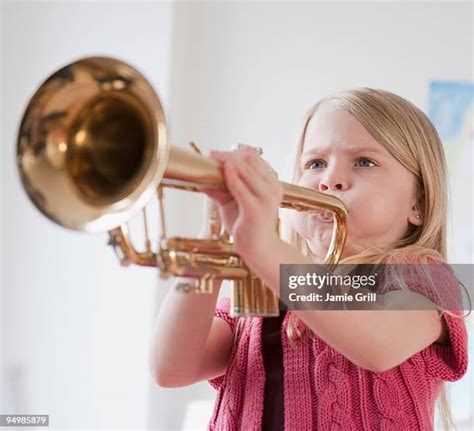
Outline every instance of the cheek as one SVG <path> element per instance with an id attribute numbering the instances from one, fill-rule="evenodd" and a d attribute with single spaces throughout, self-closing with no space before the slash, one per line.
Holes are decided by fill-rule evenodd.
<path id="1" fill-rule="evenodd" d="M 306 171 L 301 177 L 297 184 L 299 186 L 305 187 L 317 190 L 318 183 L 316 177 L 315 173 L 313 173 Z"/>
<path id="2" fill-rule="evenodd" d="M 332 224 L 322 223 L 316 220 L 306 212 L 291 211 L 289 215 L 289 223 L 292 228 L 299 234 L 304 238 L 308 240 L 313 240 L 322 239 L 329 235 L 329 239 L 332 234 Z"/>
<path id="3" fill-rule="evenodd" d="M 358 238 L 369 236 L 376 234 L 380 234 L 392 229 L 402 221 L 405 203 L 400 200 L 393 194 L 388 191 L 383 192 L 380 192 L 363 195 L 359 195 L 355 209 L 349 217 L 349 231 Z"/>
<path id="4" fill-rule="evenodd" d="M 404 206 L 403 198 L 402 200 L 394 194 L 387 190 L 385 193 L 378 193 L 374 195 L 369 196 L 365 199 L 366 205 L 365 210 L 371 218 L 384 218 L 397 216 L 401 211 Z"/>
<path id="5" fill-rule="evenodd" d="M 304 214 L 298 211 L 292 210 L 289 213 L 289 223 L 291 227 L 303 237 L 307 237 L 308 226 L 307 225 L 307 221 Z"/>

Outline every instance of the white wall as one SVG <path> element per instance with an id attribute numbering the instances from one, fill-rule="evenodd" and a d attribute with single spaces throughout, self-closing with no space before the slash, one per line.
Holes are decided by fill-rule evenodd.
<path id="1" fill-rule="evenodd" d="M 59 429 L 86 427 L 94 429 L 117 428 L 142 428 L 146 426 L 150 380 L 146 359 L 149 333 L 155 312 L 156 295 L 158 291 L 155 270 L 121 269 L 111 249 L 106 248 L 106 235 L 90 236 L 62 229 L 43 218 L 30 203 L 22 189 L 14 164 L 17 127 L 24 108 L 37 85 L 59 66 L 79 57 L 94 54 L 110 55 L 124 59 L 135 65 L 147 75 L 167 106 L 169 95 L 169 54 L 171 27 L 171 3 L 123 3 L 10 2 L 2 4 L 2 119 L 1 164 L 2 190 L 2 400 L 1 413 L 50 414 L 50 428 Z"/>
<path id="2" fill-rule="evenodd" d="M 165 106 L 172 142 L 181 147 L 193 139 L 205 152 L 212 148 L 226 149 L 238 141 L 261 147 L 284 181 L 289 179 L 290 158 L 304 113 L 316 100 L 335 90 L 356 86 L 368 86 L 396 92 L 427 110 L 429 82 L 434 79 L 472 80 L 472 7 L 467 3 L 352 2 L 348 3 L 205 2 L 96 4 L 92 3 L 11 3 L 3 5 L 2 40 L 2 255 L 3 411 L 47 413 L 59 428 L 86 426 L 101 428 L 121 426 L 169 430 L 181 427 L 189 400 L 213 400 L 214 393 L 205 382 L 188 388 L 161 390 L 152 385 L 146 369 L 147 338 L 156 312 L 154 304 L 165 292 L 164 282 L 158 287 L 152 270 L 119 268 L 102 235 L 94 238 L 62 230 L 41 218 L 23 194 L 13 165 L 16 128 L 25 103 L 37 83 L 57 66 L 76 57 L 96 52 L 119 56 L 141 68 L 158 90 Z M 201 199 L 177 193 L 171 197 L 171 230 L 188 236 L 198 229 Z M 463 393 L 453 392 L 452 403 L 455 411 L 461 397 L 472 405 L 472 386 L 466 385 Z M 191 419 L 196 428 L 202 428 L 211 412 L 203 411 L 204 419 Z M 463 381 L 472 382 L 472 373 Z"/>

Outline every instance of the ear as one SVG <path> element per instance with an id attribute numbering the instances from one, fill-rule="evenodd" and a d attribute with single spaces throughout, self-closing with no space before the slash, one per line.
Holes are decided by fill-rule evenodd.
<path id="1" fill-rule="evenodd" d="M 418 204 L 413 204 L 408 215 L 408 222 L 413 225 L 418 226 L 422 225 L 423 223 L 423 215 L 420 209 Z"/>

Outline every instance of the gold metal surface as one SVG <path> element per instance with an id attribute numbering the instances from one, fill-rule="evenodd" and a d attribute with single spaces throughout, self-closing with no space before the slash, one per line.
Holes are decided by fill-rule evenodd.
<path id="1" fill-rule="evenodd" d="M 36 207 L 50 219 L 68 228 L 93 232 L 104 232 L 127 221 L 132 214 L 136 214 L 153 196 L 165 170 L 168 150 L 164 117 L 160 102 L 153 89 L 137 70 L 115 59 L 102 57 L 91 57 L 74 62 L 58 70 L 41 85 L 29 103 L 20 125 L 17 148 L 17 164 L 24 187 Z"/>
<path id="2" fill-rule="evenodd" d="M 204 293 L 212 292 L 216 280 L 229 279 L 233 282 L 232 312 L 233 316 L 278 316 L 278 297 L 254 275 L 233 249 L 232 240 L 224 228 L 220 233 L 214 230 L 211 240 L 173 237 L 166 237 L 163 203 L 163 187 L 199 192 L 200 187 L 226 189 L 221 166 L 216 160 L 202 156 L 194 143 L 192 151 L 170 146 L 166 136 L 166 124 L 160 100 L 146 79 L 133 67 L 116 59 L 105 57 L 89 57 L 70 63 L 53 74 L 40 86 L 30 101 L 20 124 L 17 148 L 17 165 L 26 192 L 37 208 L 51 220 L 67 228 L 89 232 L 109 232 L 109 241 L 123 265 L 134 264 L 159 268 L 161 274 L 197 278 L 197 291 Z M 329 266 L 336 264 L 340 258 L 347 234 L 347 211 L 339 199 L 313 190 L 282 182 L 284 193 L 281 207 L 301 211 L 324 209 L 334 213 L 333 237 L 324 263 Z M 162 230 L 158 251 L 152 251 L 148 239 L 144 251 L 138 251 L 132 244 L 124 224 L 145 206 L 156 192 L 158 196 Z M 216 224 L 215 213 L 210 223 Z"/>

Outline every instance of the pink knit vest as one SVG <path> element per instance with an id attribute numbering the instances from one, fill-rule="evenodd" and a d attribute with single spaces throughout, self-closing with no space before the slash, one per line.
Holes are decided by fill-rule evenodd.
<path id="1" fill-rule="evenodd" d="M 299 341 L 294 347 L 290 345 L 284 330 L 282 336 L 284 379 L 284 421 L 286 430 L 397 430 L 433 430 L 432 422 L 434 405 L 444 381 L 454 381 L 460 379 L 467 371 L 467 334 L 464 319 L 454 318 L 446 313 L 442 313 L 448 327 L 450 343 L 445 345 L 433 344 L 414 355 L 398 366 L 383 372 L 372 372 L 357 366 L 318 337 Z M 231 359 L 225 375 L 208 381 L 218 391 L 214 411 L 207 429 L 223 431 L 244 430 L 260 430 L 264 403 L 265 374 L 261 344 L 262 318 L 247 318 L 240 334 L 234 343 Z M 237 321 L 229 316 L 230 300 L 223 297 L 217 304 L 215 315 L 225 320 L 234 332 Z M 431 297 L 431 293 L 420 288 L 424 283 L 410 281 L 410 288 Z M 457 283 L 449 273 L 445 271 L 446 277 L 439 282 L 451 284 L 457 290 Z M 451 310 L 455 315 L 462 316 L 463 310 Z M 289 316 L 288 312 L 283 324 L 285 328 Z"/>

